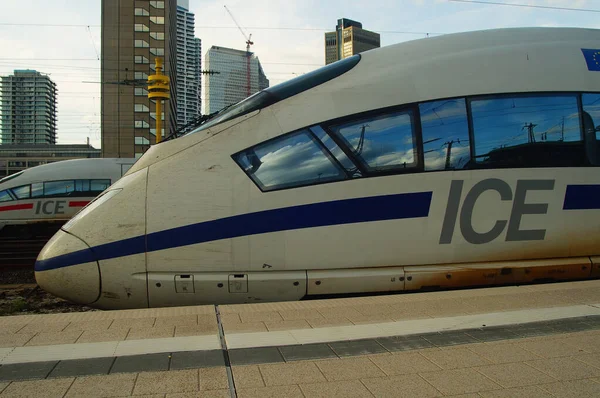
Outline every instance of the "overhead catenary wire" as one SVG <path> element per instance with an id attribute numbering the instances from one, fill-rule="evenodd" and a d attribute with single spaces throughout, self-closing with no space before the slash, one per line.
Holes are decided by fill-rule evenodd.
<path id="1" fill-rule="evenodd" d="M 63 27 L 86 28 L 101 28 L 103 25 L 83 24 L 55 24 L 33 23 L 0 23 L 0 26 L 14 26 L 37 27 Z M 309 31 L 326 32 L 336 30 L 331 28 L 325 28 L 281 27 L 252 26 L 244 28 L 248 30 L 270 30 L 293 31 Z M 439 32 L 411 31 L 384 30 L 374 29 L 368 29 L 374 32 L 381 33 L 419 35 L 442 35 L 447 33 Z M 196 25 L 194 29 L 237 29 L 237 27 L 224 25 L 218 26 L 200 25 Z M 124 26 L 130 24 L 108 24 L 105 26 Z"/>
<path id="2" fill-rule="evenodd" d="M 553 6 L 549 6 L 526 4 L 512 3 L 496 2 L 492 1 L 472 0 L 447 0 L 450 2 L 471 3 L 476 4 L 497 5 L 502 6 L 520 7 L 523 8 L 532 8 L 553 10 L 585 12 L 600 13 L 600 10 L 596 9 L 590 9 L 576 8 Z"/>

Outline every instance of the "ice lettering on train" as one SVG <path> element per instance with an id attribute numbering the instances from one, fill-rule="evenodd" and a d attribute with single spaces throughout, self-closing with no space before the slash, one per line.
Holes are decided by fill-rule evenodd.
<path id="1" fill-rule="evenodd" d="M 520 241 L 543 240 L 545 237 L 546 229 L 521 230 L 520 226 L 522 216 L 528 214 L 547 214 L 548 203 L 525 203 L 527 191 L 540 190 L 554 190 L 555 180 L 518 180 L 514 194 L 509 184 L 501 179 L 492 178 L 483 180 L 474 185 L 466 195 L 460 207 L 464 180 L 452 180 L 439 243 L 444 244 L 450 244 L 453 238 L 456 222 L 459 217 L 460 232 L 466 241 L 473 244 L 481 244 L 488 243 L 497 238 L 508 227 L 505 241 Z M 501 201 L 512 201 L 512 207 L 509 220 L 498 220 L 489 231 L 482 233 L 477 232 L 473 229 L 472 220 L 474 206 L 481 195 L 487 191 L 497 191 Z"/>
<path id="2" fill-rule="evenodd" d="M 64 214 L 65 204 L 66 206 L 66 201 L 62 200 L 56 201 L 51 200 L 49 201 L 38 201 L 36 207 L 35 214 L 44 214 L 48 215 L 53 214 Z"/>

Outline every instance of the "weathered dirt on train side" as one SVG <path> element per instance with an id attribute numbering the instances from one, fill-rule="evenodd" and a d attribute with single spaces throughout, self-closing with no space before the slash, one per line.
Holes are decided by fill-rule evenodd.
<path id="1" fill-rule="evenodd" d="M 35 285 L 30 287 L 10 288 L 4 288 L 0 289 L 0 316 L 17 315 L 58 313 L 77 312 L 97 311 L 96 309 L 72 303 L 56 297 L 44 291 Z"/>

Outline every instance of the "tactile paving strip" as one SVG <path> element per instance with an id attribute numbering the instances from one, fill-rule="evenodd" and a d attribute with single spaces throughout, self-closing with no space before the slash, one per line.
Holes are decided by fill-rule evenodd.
<path id="1" fill-rule="evenodd" d="M 600 315 L 495 327 L 487 327 L 403 336 L 312 344 L 234 349 L 155 353 L 151 354 L 99 358 L 0 365 L 0 381 L 9 381 L 117 373 L 133 373 L 160 370 L 175 370 L 233 365 L 244 365 L 344 357 L 411 350 L 514 339 L 600 329 Z"/>

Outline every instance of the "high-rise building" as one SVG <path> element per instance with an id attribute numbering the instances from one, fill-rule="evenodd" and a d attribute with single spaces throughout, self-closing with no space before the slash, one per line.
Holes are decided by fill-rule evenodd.
<path id="1" fill-rule="evenodd" d="M 34 70 L 15 70 L 13 75 L 1 77 L 0 108 L 1 129 L 0 134 L 1 144 L 56 144 L 56 137 L 57 109 L 56 110 L 57 92 L 56 84 L 47 76 Z"/>
<path id="2" fill-rule="evenodd" d="M 334 62 L 371 49 L 380 47 L 380 34 L 362 29 L 362 23 L 343 18 L 338 20 L 335 32 L 329 32 L 325 33 L 325 59 L 326 65 Z"/>
<path id="3" fill-rule="evenodd" d="M 176 57 L 176 35 L 177 19 L 176 0 L 141 1 L 137 0 L 102 0 L 102 6 L 101 99 L 101 136 L 103 157 L 140 157 L 156 140 L 156 121 L 155 102 L 148 99 L 146 87 L 144 83 L 150 75 L 155 73 L 155 57 L 164 58 L 164 73 L 170 77 L 170 99 L 163 106 L 163 137 L 176 130 L 177 88 Z"/>
<path id="4" fill-rule="evenodd" d="M 186 124 L 201 113 L 201 40 L 194 37 L 194 32 L 195 18 L 193 13 L 189 12 L 189 0 L 178 0 L 177 11 L 177 125 L 180 127 Z"/>
<path id="5" fill-rule="evenodd" d="M 245 51 L 215 46 L 212 46 L 205 56 L 206 69 L 219 72 L 219 74 L 209 75 L 206 79 L 205 84 L 204 113 L 208 114 L 216 112 L 229 105 L 234 104 L 248 97 L 248 91 L 251 95 L 259 91 L 269 87 L 269 82 L 263 70 L 259 60 L 253 53 L 248 53 Z M 248 68 L 247 70 L 248 57 L 250 62 L 250 90 L 248 90 Z"/>

